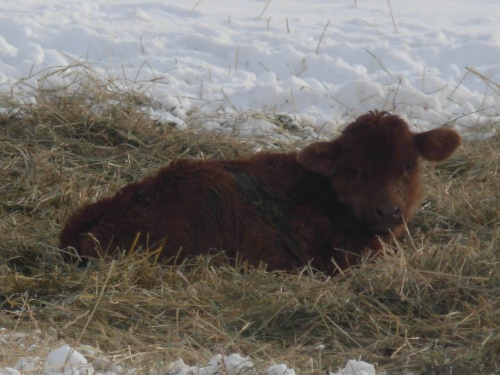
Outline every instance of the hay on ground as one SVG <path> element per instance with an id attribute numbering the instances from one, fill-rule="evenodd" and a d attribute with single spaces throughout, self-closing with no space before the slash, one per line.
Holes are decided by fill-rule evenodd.
<path id="1" fill-rule="evenodd" d="M 500 331 L 500 135 L 482 142 L 465 142 L 458 154 L 444 164 L 426 167 L 427 196 L 409 229 L 411 234 L 373 263 L 365 263 L 332 279 L 306 268 L 298 274 L 269 273 L 262 269 L 249 269 L 243 262 L 230 266 L 222 254 L 197 258 L 183 265 L 163 267 L 140 254 L 94 263 L 85 269 L 77 269 L 64 263 L 57 249 L 57 235 L 65 219 L 79 204 L 109 195 L 123 185 L 150 173 L 177 157 L 232 158 L 252 152 L 252 141 L 177 130 L 171 126 L 156 124 L 137 110 L 137 101 L 145 98 L 100 91 L 82 97 L 75 94 L 51 98 L 36 105 L 9 104 L 9 110 L 0 115 L 0 326 L 17 333 L 39 331 L 43 339 L 37 350 L 45 352 L 62 340 L 73 345 L 88 343 L 127 365 L 141 370 L 154 369 L 180 357 L 191 363 L 204 363 L 216 353 L 238 352 L 250 357 L 259 368 L 282 361 L 299 371 L 334 370 L 352 358 L 359 358 L 395 375 L 409 370 L 417 374 L 444 373 L 457 374 L 470 368 L 477 374 L 499 373 Z M 18 357 L 30 354 L 13 340 L 0 343 L 0 366 L 13 366 Z"/>

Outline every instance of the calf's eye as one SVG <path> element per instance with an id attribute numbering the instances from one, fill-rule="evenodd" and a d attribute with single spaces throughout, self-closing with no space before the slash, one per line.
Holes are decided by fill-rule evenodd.
<path id="1" fill-rule="evenodd" d="M 405 173 L 407 173 L 411 172 L 414 166 L 413 163 L 409 163 L 405 165 Z"/>
<path id="2" fill-rule="evenodd" d="M 349 168 L 349 172 L 351 175 L 351 176 L 355 177 L 360 175 L 361 174 L 359 170 L 354 167 L 350 166 Z"/>
<path id="3" fill-rule="evenodd" d="M 349 166 L 349 173 L 352 179 L 357 180 L 361 180 L 365 178 L 365 176 L 362 170 L 358 169 L 357 167 Z"/>

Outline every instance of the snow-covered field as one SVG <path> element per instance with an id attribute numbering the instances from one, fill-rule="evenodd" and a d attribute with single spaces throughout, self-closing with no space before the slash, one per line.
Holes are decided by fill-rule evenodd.
<path id="1" fill-rule="evenodd" d="M 217 115 L 232 119 L 249 112 L 285 113 L 295 115 L 299 122 L 326 133 L 362 112 L 374 109 L 390 110 L 406 116 L 418 127 L 435 127 L 448 122 L 454 124 L 465 134 L 470 126 L 489 124 L 484 130 L 487 135 L 492 133 L 491 125 L 500 122 L 500 3 L 496 0 L 391 1 L 383 0 L 316 0 L 309 2 L 298 0 L 247 0 L 243 1 L 207 0 L 174 1 L 170 0 L 82 0 L 2 0 L 0 7 L 0 91 L 10 93 L 29 101 L 35 101 L 34 89 L 78 86 L 71 72 L 89 68 L 100 77 L 118 82 L 125 88 L 142 91 L 153 96 L 158 104 L 148 111 L 160 120 L 175 122 L 182 126 L 191 112 L 208 114 L 201 123 L 205 128 L 224 131 L 224 124 L 209 119 Z M 239 134 L 248 135 L 272 129 L 273 125 L 264 121 L 239 121 Z"/>
<path id="2" fill-rule="evenodd" d="M 103 80 L 111 80 L 125 90 L 137 90 L 153 97 L 158 105 L 147 109 L 152 116 L 183 126 L 193 113 L 203 114 L 201 124 L 205 129 L 223 132 L 228 130 L 218 118 L 232 119 L 229 129 L 243 135 L 261 134 L 265 130 L 273 130 L 274 124 L 243 116 L 248 113 L 291 114 L 295 120 L 323 135 L 333 131 L 340 125 L 368 109 L 391 110 L 409 118 L 416 127 L 425 129 L 450 123 L 466 135 L 470 128 L 484 136 L 492 135 L 500 125 L 500 2 L 496 0 L 391 1 L 387 0 L 244 0 L 187 0 L 183 1 L 163 0 L 1 0 L 0 5 L 0 92 L 30 103 L 36 102 L 39 89 L 79 89 L 78 74 L 92 73 Z M 90 373 L 94 370 L 82 355 L 64 346 L 45 357 L 45 373 Z M 373 366 L 350 361 L 341 374 L 374 374 Z M 0 368 L 0 373 L 17 374 L 28 362 L 12 362 L 17 369 Z M 63 366 L 68 355 L 76 357 L 78 372 Z M 180 374 L 201 372 L 176 361 Z M 113 368 L 110 372 L 125 373 L 130 371 Z M 352 366 L 366 366 L 363 371 Z"/>

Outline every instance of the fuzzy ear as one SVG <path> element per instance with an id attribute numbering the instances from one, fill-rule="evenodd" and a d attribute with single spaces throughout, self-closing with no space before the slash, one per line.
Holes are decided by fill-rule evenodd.
<path id="1" fill-rule="evenodd" d="M 317 142 L 310 145 L 298 152 L 297 160 L 302 166 L 311 171 L 325 176 L 329 176 L 333 174 L 336 165 L 337 159 L 341 152 L 340 142 L 336 141 L 331 142 Z"/>
<path id="2" fill-rule="evenodd" d="M 442 128 L 436 129 L 414 135 L 414 141 L 422 157 L 428 161 L 439 162 L 446 160 L 458 147 L 461 142 L 461 137 L 455 130 Z"/>

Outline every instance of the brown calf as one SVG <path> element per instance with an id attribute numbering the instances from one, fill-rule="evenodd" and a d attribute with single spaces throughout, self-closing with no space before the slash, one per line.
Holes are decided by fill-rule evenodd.
<path id="1" fill-rule="evenodd" d="M 239 256 L 254 266 L 264 262 L 270 270 L 293 270 L 310 263 L 313 267 L 327 273 L 334 273 L 337 265 L 344 268 L 359 262 L 362 253 L 370 250 L 374 254 L 381 249 L 380 239 L 387 241 L 404 233 L 404 226 L 414 214 L 421 196 L 421 159 L 437 162 L 446 160 L 460 144 L 460 135 L 451 129 L 437 129 L 417 134 L 411 132 L 406 122 L 395 115 L 384 112 L 372 112 L 362 116 L 346 127 L 340 136 L 331 141 L 313 143 L 299 152 L 283 153 L 259 153 L 247 159 L 222 161 L 176 160 L 156 174 L 124 187 L 111 197 L 83 206 L 70 217 L 60 235 L 60 248 L 73 247 L 83 259 L 115 254 L 118 248 L 129 249 L 140 232 L 138 244 L 142 249 L 161 250 L 160 260 L 181 260 L 186 257 L 205 253 L 211 249 L 224 250 L 231 259 Z"/>

